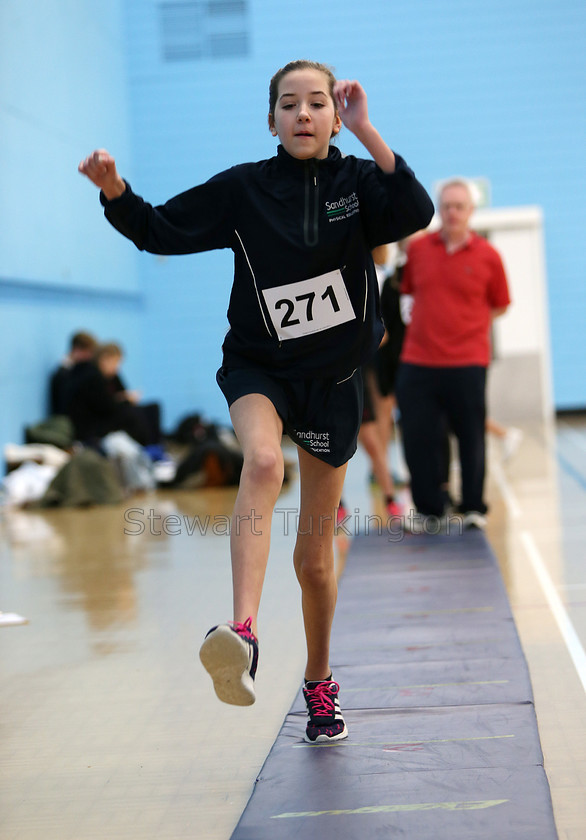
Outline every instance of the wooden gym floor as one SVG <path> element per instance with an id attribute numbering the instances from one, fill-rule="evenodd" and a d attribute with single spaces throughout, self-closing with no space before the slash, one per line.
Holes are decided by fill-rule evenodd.
<path id="1" fill-rule="evenodd" d="M 228 840 L 245 806 L 255 779 L 297 691 L 305 662 L 299 592 L 291 562 L 298 492 L 296 479 L 281 494 L 274 517 L 272 549 L 260 614 L 261 653 L 255 706 L 243 709 L 218 703 L 196 655 L 203 636 L 212 625 L 230 618 L 231 589 L 227 530 L 234 490 L 168 491 L 133 497 L 122 505 L 84 510 L 4 511 L 0 523 L 0 609 L 26 616 L 28 624 L 0 628 L 0 837 L 4 840 L 152 840 Z M 525 426 L 523 443 L 513 460 L 503 465 L 497 443 L 490 441 L 488 491 L 491 508 L 487 534 L 499 562 L 531 674 L 542 744 L 560 840 L 582 840 L 586 835 L 586 431 L 586 419 L 559 419 L 551 429 Z M 367 481 L 368 465 L 362 451 L 350 463 L 345 491 L 347 507 L 363 516 L 377 511 L 378 499 Z M 338 545 L 341 570 L 345 546 Z"/>

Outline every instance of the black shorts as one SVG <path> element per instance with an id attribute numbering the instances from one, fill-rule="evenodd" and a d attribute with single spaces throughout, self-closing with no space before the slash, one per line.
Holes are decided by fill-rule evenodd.
<path id="1" fill-rule="evenodd" d="M 230 407 L 240 397 L 250 394 L 262 394 L 272 402 L 284 425 L 284 430 L 299 447 L 334 467 L 338 467 L 346 463 L 356 451 L 358 434 L 362 417 L 363 390 L 360 370 L 356 370 L 353 375 L 340 382 L 330 379 L 300 379 L 276 377 L 259 368 L 230 368 L 222 367 L 218 370 L 216 379 Z"/>

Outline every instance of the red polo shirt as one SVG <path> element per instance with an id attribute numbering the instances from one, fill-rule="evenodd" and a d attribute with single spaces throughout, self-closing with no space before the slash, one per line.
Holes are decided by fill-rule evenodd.
<path id="1" fill-rule="evenodd" d="M 491 310 L 509 305 L 510 300 L 505 272 L 500 255 L 485 239 L 472 232 L 466 246 L 449 255 L 438 231 L 415 239 L 409 249 L 407 262 L 402 276 L 401 293 L 413 295 L 414 301 L 411 322 L 407 328 L 401 355 L 402 361 L 427 366 L 464 366 L 475 365 L 488 366 L 491 359 L 490 336 Z"/>

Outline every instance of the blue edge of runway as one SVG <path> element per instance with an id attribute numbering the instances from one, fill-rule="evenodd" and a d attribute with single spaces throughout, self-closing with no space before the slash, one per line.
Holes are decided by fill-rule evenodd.
<path id="1" fill-rule="evenodd" d="M 390 542 L 387 535 L 358 536 L 353 540 L 340 586 L 332 649 L 333 677 L 341 684 L 340 697 L 350 738 L 334 744 L 312 745 L 304 743 L 305 710 L 301 693 L 297 695 L 259 775 L 250 799 L 231 840 L 278 840 L 297 836 L 341 839 L 399 837 L 440 840 L 557 839 L 548 781 L 544 770 L 529 675 L 497 563 L 483 532 L 469 531 L 461 535 L 408 535 L 400 542 Z"/>

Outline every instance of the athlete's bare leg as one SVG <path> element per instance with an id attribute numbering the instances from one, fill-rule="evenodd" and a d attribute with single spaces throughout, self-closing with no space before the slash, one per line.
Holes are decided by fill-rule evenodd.
<path id="1" fill-rule="evenodd" d="M 262 394 L 248 394 L 235 401 L 230 408 L 231 421 L 244 454 L 244 462 L 234 509 L 231 533 L 231 551 L 234 609 L 234 622 L 244 622 L 251 615 L 253 633 L 257 634 L 256 622 L 270 547 L 270 533 L 273 510 L 282 485 L 284 474 L 284 462 L 281 447 L 283 424 L 271 401 Z"/>
<path id="2" fill-rule="evenodd" d="M 311 680 L 324 680 L 330 676 L 329 657 L 330 636 L 337 596 L 337 583 L 335 573 L 333 539 L 335 524 L 335 512 L 340 500 L 347 464 L 336 469 L 299 448 L 300 486 L 301 495 L 299 527 L 294 554 L 295 569 L 302 591 L 302 604 L 308 656 L 305 678 Z"/>

